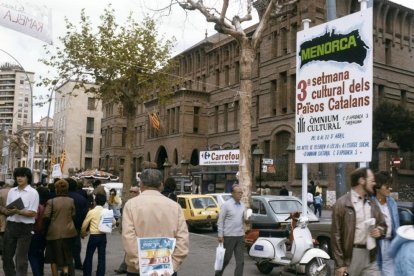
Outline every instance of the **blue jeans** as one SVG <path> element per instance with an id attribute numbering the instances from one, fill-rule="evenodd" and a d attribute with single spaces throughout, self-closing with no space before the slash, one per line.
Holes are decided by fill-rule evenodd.
<path id="1" fill-rule="evenodd" d="M 34 276 L 43 276 L 44 274 L 44 265 L 45 257 L 46 239 L 44 234 L 41 234 L 35 233 L 32 237 L 28 254 L 28 258 L 30 263 L 33 275 Z"/>
<path id="2" fill-rule="evenodd" d="M 125 275 L 130 276 L 140 276 L 140 274 L 139 273 L 135 273 L 127 272 L 127 274 Z M 176 271 L 173 275 L 172 273 L 172 276 L 177 276 L 177 272 Z"/>
<path id="3" fill-rule="evenodd" d="M 96 249 L 98 249 L 98 264 L 97 269 L 96 276 L 104 276 L 106 268 L 106 245 L 107 243 L 106 234 L 95 234 L 97 235 L 92 234 L 89 238 L 87 246 L 86 253 L 83 265 L 83 276 L 92 276 L 92 268 L 93 256 Z"/>

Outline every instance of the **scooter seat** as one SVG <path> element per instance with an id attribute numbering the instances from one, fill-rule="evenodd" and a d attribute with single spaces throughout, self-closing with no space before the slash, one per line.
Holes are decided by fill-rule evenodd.
<path id="1" fill-rule="evenodd" d="M 288 230 L 270 229 L 259 230 L 259 237 L 267 237 L 282 238 L 286 238 L 289 236 L 289 232 Z"/>

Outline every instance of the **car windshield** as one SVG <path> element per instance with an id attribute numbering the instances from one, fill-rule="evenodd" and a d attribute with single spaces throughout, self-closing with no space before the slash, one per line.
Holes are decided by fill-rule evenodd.
<path id="1" fill-rule="evenodd" d="M 287 214 L 297 212 L 301 212 L 301 209 L 302 207 L 300 202 L 296 200 L 273 200 L 268 202 L 274 213 L 281 214 L 285 213 Z"/>
<path id="2" fill-rule="evenodd" d="M 194 208 L 198 209 L 212 207 L 210 208 L 217 207 L 217 206 L 215 202 L 212 198 L 206 197 L 202 197 L 198 198 L 194 198 L 192 199 L 192 203 L 194 207 Z"/>

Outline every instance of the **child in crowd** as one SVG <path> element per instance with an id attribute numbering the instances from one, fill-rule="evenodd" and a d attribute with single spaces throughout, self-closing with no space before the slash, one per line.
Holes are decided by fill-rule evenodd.
<path id="1" fill-rule="evenodd" d="M 323 201 L 321 196 L 319 192 L 317 192 L 315 193 L 314 202 L 314 208 L 315 208 L 314 212 L 316 216 L 317 212 L 318 210 L 319 212 L 319 217 L 321 217 L 322 208 L 321 210 L 322 203 Z"/>

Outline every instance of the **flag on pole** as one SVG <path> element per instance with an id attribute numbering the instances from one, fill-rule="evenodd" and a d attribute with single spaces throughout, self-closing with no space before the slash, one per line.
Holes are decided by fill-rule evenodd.
<path id="1" fill-rule="evenodd" d="M 37 4 L 37 1 L 19 0 L 0 0 L 0 25 L 36 38 L 52 45 L 52 19 L 51 10 L 44 5 Z"/>
<path id="2" fill-rule="evenodd" d="M 152 112 L 150 115 L 150 120 L 151 126 L 155 129 L 159 130 L 160 128 L 160 120 L 157 114 L 158 113 Z"/>

